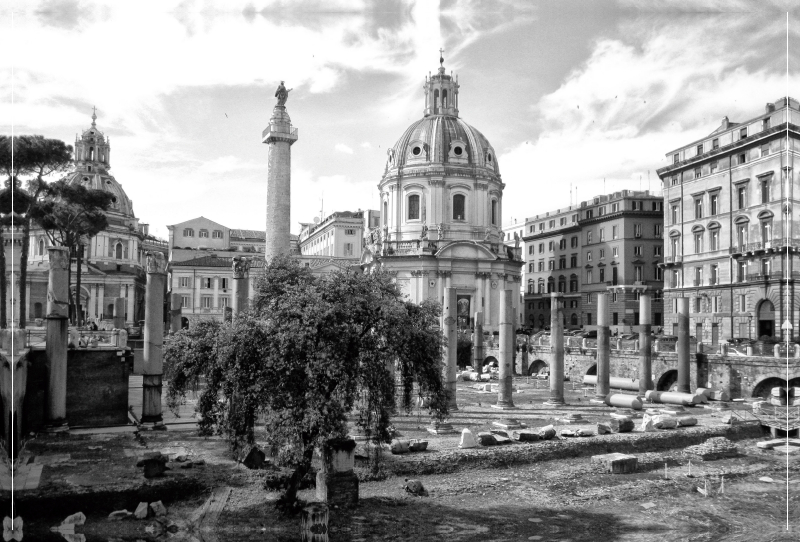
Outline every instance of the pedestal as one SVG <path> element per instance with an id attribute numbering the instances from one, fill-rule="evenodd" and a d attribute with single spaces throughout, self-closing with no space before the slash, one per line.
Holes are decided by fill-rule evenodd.
<path id="1" fill-rule="evenodd" d="M 143 398 L 142 417 L 141 421 L 144 423 L 157 423 L 162 421 L 162 406 L 161 402 L 162 394 L 162 374 L 155 375 L 145 374 L 143 377 Z"/>

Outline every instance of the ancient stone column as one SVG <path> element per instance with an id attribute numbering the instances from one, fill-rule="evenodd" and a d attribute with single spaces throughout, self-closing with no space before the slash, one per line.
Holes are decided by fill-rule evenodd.
<path id="1" fill-rule="evenodd" d="M 234 257 L 232 265 L 233 275 L 233 287 L 232 314 L 234 318 L 241 312 L 247 309 L 248 303 L 248 293 L 249 267 L 250 263 L 248 259 L 243 257 Z"/>
<path id="2" fill-rule="evenodd" d="M 689 330 L 690 326 L 689 309 L 689 298 L 685 297 L 677 298 L 678 318 L 678 322 L 677 360 L 678 368 L 677 391 L 683 393 L 690 393 L 690 339 Z"/>
<path id="3" fill-rule="evenodd" d="M 114 299 L 113 325 L 115 329 L 125 329 L 125 298 L 118 297 Z"/>
<path id="4" fill-rule="evenodd" d="M 551 352 L 550 373 L 549 377 L 550 385 L 550 398 L 545 404 L 550 406 L 565 405 L 564 396 L 564 356 L 563 333 L 563 315 L 561 299 L 561 294 L 557 292 L 551 292 Z"/>
<path id="5" fill-rule="evenodd" d="M 162 350 L 163 346 L 163 316 L 164 290 L 166 278 L 166 267 L 163 254 L 156 252 L 148 252 L 146 262 L 145 323 L 144 327 L 143 398 L 142 423 L 162 422 L 162 407 L 161 403 L 163 366 Z"/>
<path id="6" fill-rule="evenodd" d="M 597 332 L 597 381 L 595 398 L 603 402 L 610 392 L 610 337 L 609 320 L 608 293 L 597 293 L 597 319 L 598 323 Z"/>
<path id="7" fill-rule="evenodd" d="M 21 446 L 23 415 L 23 408 L 26 391 L 28 368 L 28 359 L 27 354 L 29 350 L 26 346 L 26 333 L 25 329 L 7 330 L 0 330 L 0 394 L 3 406 L 2 413 L 4 422 L 6 451 L 11 459 L 16 459 L 19 454 Z M 12 432 L 12 417 L 14 422 Z"/>
<path id="8" fill-rule="evenodd" d="M 652 348 L 651 343 L 652 339 L 651 334 L 651 295 L 643 293 L 640 295 L 639 340 L 640 355 L 639 378 L 639 393 L 642 397 L 649 390 L 655 389 L 652 382 Z"/>
<path id="9" fill-rule="evenodd" d="M 509 290 L 501 290 L 500 295 L 499 334 L 499 370 L 498 401 L 491 407 L 505 410 L 516 408 L 513 403 L 512 392 L 513 366 L 515 353 L 514 336 L 514 321 L 512 297 L 513 292 Z"/>
<path id="10" fill-rule="evenodd" d="M 171 294 L 170 313 L 170 333 L 177 333 L 181 328 L 181 308 L 182 302 L 181 295 L 176 293 Z"/>
<path id="11" fill-rule="evenodd" d="M 456 401 L 457 363 L 457 297 L 455 288 L 445 288 L 445 294 L 443 310 L 443 318 L 445 338 L 446 342 L 445 355 L 444 379 L 446 384 L 446 388 L 450 393 L 448 407 L 450 411 L 454 411 L 458 410 Z"/>
<path id="12" fill-rule="evenodd" d="M 46 418 L 46 423 L 50 426 L 66 426 L 67 362 L 69 299 L 68 276 L 69 262 L 69 250 L 65 247 L 48 247 L 49 265 L 46 323 L 46 354 L 48 374 L 48 388 Z"/>
<path id="13" fill-rule="evenodd" d="M 268 263 L 273 257 L 279 254 L 290 254 L 290 193 L 291 171 L 291 146 L 298 138 L 297 129 L 293 128 L 285 106 L 281 104 L 274 107 L 268 126 L 262 133 L 262 142 L 269 145 L 268 158 L 267 209 L 265 258 Z"/>
<path id="14" fill-rule="evenodd" d="M 475 320 L 475 329 L 473 337 L 473 367 L 478 374 L 482 373 L 483 360 L 485 356 L 484 352 L 483 329 L 483 312 L 477 311 L 474 316 Z"/>

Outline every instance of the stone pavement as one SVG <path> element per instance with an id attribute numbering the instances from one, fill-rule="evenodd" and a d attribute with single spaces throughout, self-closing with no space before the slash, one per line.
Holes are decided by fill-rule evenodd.
<path id="1" fill-rule="evenodd" d="M 166 405 L 167 395 L 167 383 L 165 380 L 162 391 L 162 413 L 164 424 L 197 424 L 197 418 L 194 411 L 199 394 L 191 391 L 187 393 L 186 403 L 180 406 L 177 413 L 172 412 Z M 142 375 L 131 375 L 129 378 L 129 396 L 128 403 L 137 419 L 141 420 L 143 399 L 142 382 L 143 378 Z"/>

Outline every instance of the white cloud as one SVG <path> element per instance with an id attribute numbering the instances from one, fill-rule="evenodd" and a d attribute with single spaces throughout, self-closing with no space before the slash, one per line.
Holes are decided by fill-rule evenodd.
<path id="1" fill-rule="evenodd" d="M 335 145 L 335 150 L 339 152 L 352 155 L 354 152 L 352 148 L 344 144 L 340 143 Z"/>
<path id="2" fill-rule="evenodd" d="M 370 142 L 365 141 L 360 144 L 360 147 L 367 149 L 373 148 L 372 147 L 372 145 L 370 143 Z"/>

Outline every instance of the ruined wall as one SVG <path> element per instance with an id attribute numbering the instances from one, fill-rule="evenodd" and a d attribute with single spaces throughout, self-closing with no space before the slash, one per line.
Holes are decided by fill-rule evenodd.
<path id="1" fill-rule="evenodd" d="M 128 396 L 129 356 L 118 356 L 115 349 L 72 349 L 68 351 L 67 374 L 67 419 L 70 426 L 103 426 L 127 424 Z M 34 431 L 40 429 L 43 424 L 47 387 L 46 351 L 37 349 L 30 352 L 29 357 L 30 361 L 24 411 L 25 421 L 23 425 L 26 431 Z"/>

